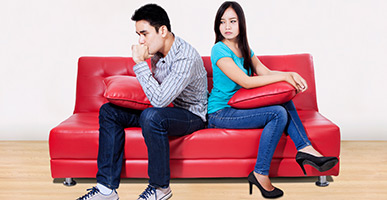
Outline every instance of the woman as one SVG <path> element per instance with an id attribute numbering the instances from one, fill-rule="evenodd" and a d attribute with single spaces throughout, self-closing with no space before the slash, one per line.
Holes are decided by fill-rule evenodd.
<path id="1" fill-rule="evenodd" d="M 272 185 L 268 175 L 272 158 L 278 142 L 283 132 L 286 131 L 294 142 L 298 151 L 296 159 L 305 174 L 304 163 L 312 165 L 320 171 L 326 171 L 332 168 L 339 160 L 334 157 L 323 157 L 319 152 L 314 149 L 309 140 L 292 101 L 281 105 L 276 105 L 252 109 L 235 109 L 226 104 L 236 91 L 241 88 L 254 88 L 281 81 L 286 81 L 296 88 L 297 92 L 304 92 L 308 87 L 306 81 L 298 74 L 294 72 L 284 72 L 272 71 L 262 64 L 249 47 L 246 32 L 246 25 L 244 13 L 240 5 L 235 2 L 225 2 L 220 6 L 215 19 L 215 28 L 216 41 L 211 53 L 214 86 L 209 97 L 208 114 L 208 122 L 210 128 L 231 128 L 235 129 L 258 128 L 264 127 L 260 140 L 257 160 L 254 170 L 249 174 L 248 179 L 250 186 L 250 195 L 252 192 L 252 183 L 258 187 L 265 198 L 276 198 L 283 195 L 282 190 L 276 188 Z M 255 73 L 259 76 L 250 76 Z"/>

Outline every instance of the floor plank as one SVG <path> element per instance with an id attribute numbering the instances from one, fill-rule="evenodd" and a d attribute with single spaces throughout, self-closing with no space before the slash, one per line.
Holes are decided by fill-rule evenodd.
<path id="1" fill-rule="evenodd" d="M 342 200 L 365 199 L 376 200 L 387 199 L 387 141 L 341 141 L 341 161 L 340 175 L 336 177 L 330 177 L 331 181 L 329 187 L 315 187 L 316 177 L 298 178 L 272 178 L 273 184 L 284 190 L 285 196 L 281 199 L 296 199 L 331 200 L 338 199 Z M 43 199 L 75 199 L 84 194 L 86 189 L 96 184 L 94 179 L 75 179 L 79 183 L 72 187 L 63 186 L 62 180 L 53 180 L 50 175 L 48 141 L 0 141 L 0 200 L 16 199 L 20 200 Z M 248 195 L 248 185 L 246 179 L 235 178 L 233 179 L 172 179 L 171 184 L 174 199 L 194 200 L 192 199 L 215 200 L 263 199 L 256 187 L 252 195 Z M 118 192 L 121 199 L 137 199 L 139 193 L 143 191 L 147 185 L 147 179 L 123 179 Z"/>

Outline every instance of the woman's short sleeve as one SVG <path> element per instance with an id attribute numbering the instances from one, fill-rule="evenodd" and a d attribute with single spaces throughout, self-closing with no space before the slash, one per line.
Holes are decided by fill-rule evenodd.
<path id="1" fill-rule="evenodd" d="M 222 58 L 225 57 L 232 57 L 231 51 L 226 45 L 221 42 L 217 42 L 213 47 L 211 51 L 211 62 L 216 65 L 217 61 Z"/>

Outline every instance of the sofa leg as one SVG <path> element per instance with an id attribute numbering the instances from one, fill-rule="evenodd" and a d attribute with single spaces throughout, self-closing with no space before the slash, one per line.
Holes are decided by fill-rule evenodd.
<path id="1" fill-rule="evenodd" d="M 320 187 L 325 187 L 329 185 L 329 182 L 327 180 L 327 176 L 320 176 L 319 175 L 318 180 L 315 184 Z"/>
<path id="2" fill-rule="evenodd" d="M 67 186 L 72 186 L 76 185 L 76 181 L 73 180 L 73 178 L 65 178 L 65 181 L 62 183 Z"/>

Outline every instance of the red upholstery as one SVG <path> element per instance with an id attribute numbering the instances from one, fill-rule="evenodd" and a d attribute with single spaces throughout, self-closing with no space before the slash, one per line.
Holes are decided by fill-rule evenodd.
<path id="1" fill-rule="evenodd" d="M 153 107 L 149 100 L 145 94 L 139 82 L 135 76 L 119 75 L 111 76 L 104 79 L 104 81 L 106 88 L 104 93 L 104 97 L 111 103 L 119 106 L 139 110 L 145 110 L 146 108 Z M 173 107 L 172 103 L 167 107 Z"/>
<path id="2" fill-rule="evenodd" d="M 106 90 L 105 91 L 104 96 L 109 102 L 122 107 L 130 108 L 134 109 L 143 110 L 152 106 L 150 102 L 143 91 L 141 86 L 136 77 L 132 76 L 126 76 L 119 75 L 115 76 L 111 76 L 104 79 L 104 82 L 106 86 Z M 139 91 L 137 92 L 131 92 L 133 91 Z"/>
<path id="3" fill-rule="evenodd" d="M 271 84 L 255 88 L 250 89 L 240 88 L 231 98 L 228 103 L 231 107 L 245 109 L 250 108 L 254 108 L 272 105 L 276 105 L 285 103 L 291 100 L 295 97 L 296 93 L 296 89 L 292 85 L 288 83 L 283 81 L 284 82 L 278 82 Z"/>
<path id="4" fill-rule="evenodd" d="M 103 79 L 109 76 L 118 75 L 125 75 L 134 76 L 132 68 L 134 64 L 131 58 L 113 57 L 80 57 L 78 65 L 78 71 L 76 101 L 74 114 L 51 130 L 49 140 L 52 178 L 95 177 L 97 170 L 98 140 L 98 111 L 101 105 L 107 101 L 103 96 L 105 89 Z M 177 178 L 206 177 L 246 177 L 253 168 L 256 161 L 259 140 L 262 129 L 233 130 L 229 129 L 204 129 L 186 136 L 170 139 L 171 176 Z M 259 56 L 260 60 L 271 69 L 286 71 L 295 71 L 305 78 L 308 84 L 309 88 L 306 92 L 299 94 L 293 99 L 308 135 L 315 148 L 325 155 L 339 157 L 340 151 L 340 131 L 338 127 L 319 113 L 317 107 L 312 58 L 309 54 L 301 54 L 297 55 L 273 56 Z M 124 156 L 125 162 L 122 173 L 122 177 L 129 177 L 142 178 L 147 177 L 147 152 L 140 128 L 126 128 L 125 152 Z M 272 163 L 270 172 L 270 176 L 304 176 L 301 169 L 295 161 L 296 150 L 294 144 L 288 136 L 284 134 L 277 147 Z M 327 172 L 322 173 L 306 165 L 308 176 L 339 175 L 339 164 Z M 212 88 L 212 75 L 210 57 L 202 57 L 208 73 L 209 89 Z"/>

